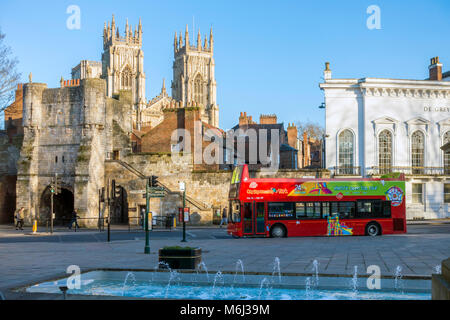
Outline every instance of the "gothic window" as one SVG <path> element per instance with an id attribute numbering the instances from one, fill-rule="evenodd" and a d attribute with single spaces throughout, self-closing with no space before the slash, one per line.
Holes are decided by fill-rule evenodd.
<path id="1" fill-rule="evenodd" d="M 450 150 L 446 149 L 448 150 L 444 151 L 444 170 L 446 175 L 449 175 L 450 173 Z M 443 145 L 448 144 L 446 143 L 450 142 L 450 131 L 447 131 L 444 136 L 443 143 Z"/>
<path id="2" fill-rule="evenodd" d="M 411 139 L 411 149 L 412 169 L 412 173 L 415 174 L 419 174 L 423 173 L 424 161 L 425 138 L 423 133 L 420 131 L 416 131 L 412 134 Z"/>
<path id="3" fill-rule="evenodd" d="M 392 163 L 392 136 L 391 132 L 387 130 L 383 130 L 379 135 L 379 161 L 380 173 L 383 174 L 389 173 L 391 171 Z"/>
<path id="4" fill-rule="evenodd" d="M 128 66 L 123 70 L 122 74 L 121 85 L 122 88 L 131 88 L 132 84 L 132 73 L 129 67 Z"/>
<path id="5" fill-rule="evenodd" d="M 354 150 L 353 133 L 349 130 L 343 130 L 339 135 L 339 174 L 353 174 L 353 166 Z"/>
<path id="6" fill-rule="evenodd" d="M 197 75 L 194 81 L 194 101 L 198 103 L 202 103 L 203 105 L 203 92 L 202 77 L 199 75 Z"/>

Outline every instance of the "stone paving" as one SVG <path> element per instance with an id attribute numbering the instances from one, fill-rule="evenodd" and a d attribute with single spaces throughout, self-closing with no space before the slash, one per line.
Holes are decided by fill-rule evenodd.
<path id="1" fill-rule="evenodd" d="M 203 249 L 203 260 L 207 266 L 209 272 L 224 271 L 234 272 L 238 258 L 243 261 L 246 272 L 272 272 L 275 257 L 280 258 L 281 273 L 312 273 L 312 260 L 317 259 L 319 263 L 319 274 L 352 274 L 356 264 L 360 274 L 365 274 L 368 265 L 378 265 L 381 269 L 382 275 L 393 275 L 397 266 L 402 266 L 403 275 L 416 275 L 429 276 L 435 272 L 435 267 L 450 256 L 450 224 L 445 225 L 409 227 L 410 233 L 401 235 L 384 235 L 380 237 L 342 237 L 338 238 L 318 237 L 290 238 L 275 239 L 269 238 L 257 238 L 235 239 L 226 237 L 224 229 L 190 229 L 189 234 L 194 235 L 185 245 L 198 246 Z M 136 240 L 121 240 L 108 243 L 100 240 L 96 231 L 83 232 L 81 236 L 90 236 L 91 241 L 63 242 L 65 233 L 56 234 L 52 237 L 59 237 L 60 242 L 6 242 L 14 234 L 17 238 L 17 233 L 10 230 L 0 229 L 0 291 L 64 275 L 66 268 L 70 265 L 78 265 L 83 270 L 98 268 L 154 269 L 158 261 L 157 249 L 167 245 L 184 245 L 179 238 L 151 238 L 151 255 L 143 254 L 144 247 L 143 234 Z M 221 239 L 207 234 L 222 235 Z"/>

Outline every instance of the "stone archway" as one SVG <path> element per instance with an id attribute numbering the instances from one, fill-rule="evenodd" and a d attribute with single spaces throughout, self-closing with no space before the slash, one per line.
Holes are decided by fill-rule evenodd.
<path id="1" fill-rule="evenodd" d="M 119 190 L 121 191 L 116 193 L 116 198 L 112 200 L 111 205 L 111 224 L 128 224 L 128 195 L 125 188 L 124 188 L 120 186 L 116 186 L 117 191 Z"/>
<path id="2" fill-rule="evenodd" d="M 63 225 L 68 224 L 71 218 L 71 215 L 74 209 L 74 197 L 73 193 L 69 190 L 61 187 L 61 193 L 54 196 L 53 201 L 53 205 L 55 216 L 54 225 Z M 46 187 L 41 196 L 39 210 L 40 221 L 44 223 L 50 220 L 51 194 L 50 187 Z"/>

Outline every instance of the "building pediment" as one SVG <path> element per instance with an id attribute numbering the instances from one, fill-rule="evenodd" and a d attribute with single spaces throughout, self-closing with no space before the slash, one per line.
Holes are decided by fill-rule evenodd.
<path id="1" fill-rule="evenodd" d="M 372 121 L 376 124 L 396 124 L 400 121 L 396 119 L 391 117 L 385 116 L 374 120 Z"/>
<path id="2" fill-rule="evenodd" d="M 448 118 L 446 118 L 437 122 L 439 125 L 440 126 L 450 126 L 450 117 Z"/>
<path id="3" fill-rule="evenodd" d="M 422 117 L 418 117 L 411 119 L 405 122 L 409 125 L 422 125 L 426 126 L 430 124 L 430 121 Z"/>

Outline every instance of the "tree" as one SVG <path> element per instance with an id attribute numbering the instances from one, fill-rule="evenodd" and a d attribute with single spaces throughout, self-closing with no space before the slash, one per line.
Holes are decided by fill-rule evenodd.
<path id="1" fill-rule="evenodd" d="M 2 112 L 13 102 L 14 98 L 14 91 L 19 81 L 21 74 L 17 70 L 18 61 L 15 57 L 11 57 L 12 52 L 10 47 L 7 46 L 4 42 L 5 35 L 0 31 L 0 112 Z"/>
<path id="2" fill-rule="evenodd" d="M 324 134 L 325 134 L 325 130 L 324 127 L 317 123 L 309 121 L 304 122 L 300 121 L 298 121 L 296 125 L 297 125 L 298 132 L 299 138 L 303 137 L 304 132 L 306 132 L 309 138 L 314 138 L 312 139 L 320 140 L 322 139 Z"/>

